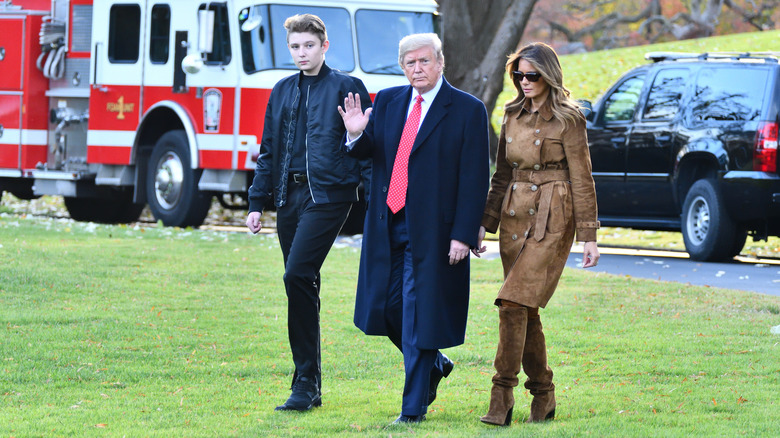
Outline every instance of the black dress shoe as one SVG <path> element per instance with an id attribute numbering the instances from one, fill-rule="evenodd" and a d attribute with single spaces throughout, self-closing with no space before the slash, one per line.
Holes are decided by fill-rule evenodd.
<path id="1" fill-rule="evenodd" d="M 284 410 L 307 411 L 314 407 L 322 406 L 321 398 L 318 387 L 316 383 L 316 379 L 311 379 L 304 377 L 299 377 L 294 384 L 292 388 L 292 392 L 290 396 L 284 404 L 276 407 L 275 410 L 279 411 Z"/>
<path id="2" fill-rule="evenodd" d="M 392 424 L 418 423 L 420 423 L 426 419 L 425 414 L 413 416 L 409 416 L 401 414 Z"/>
<path id="3" fill-rule="evenodd" d="M 434 366 L 431 372 L 429 387 L 428 400 L 429 405 L 433 403 L 437 396 L 437 388 L 442 378 L 446 378 L 450 374 L 454 367 L 454 363 L 446 356 L 442 354 L 443 359 L 441 366 L 441 370 Z"/>

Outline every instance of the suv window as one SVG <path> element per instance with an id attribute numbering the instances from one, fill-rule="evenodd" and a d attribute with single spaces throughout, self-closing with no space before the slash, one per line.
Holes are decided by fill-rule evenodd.
<path id="1" fill-rule="evenodd" d="M 707 67 L 703 68 L 698 75 L 690 113 L 690 118 L 693 123 L 704 123 L 724 121 L 755 121 L 759 120 L 766 84 L 769 83 L 768 70 L 756 68 L 732 67 L 725 67 L 721 66 L 717 68 Z M 739 87 L 724 87 L 723 84 L 734 83 L 738 77 Z"/>
<path id="2" fill-rule="evenodd" d="M 677 114 L 687 78 L 689 73 L 687 69 L 665 69 L 659 71 L 650 89 L 643 117 L 646 120 L 666 120 L 671 119 Z"/>
<path id="3" fill-rule="evenodd" d="M 630 121 L 633 117 L 644 81 L 645 75 L 643 74 L 629 78 L 619 85 L 617 89 L 609 96 L 605 102 L 605 107 L 603 119 L 604 122 L 609 122 Z"/>

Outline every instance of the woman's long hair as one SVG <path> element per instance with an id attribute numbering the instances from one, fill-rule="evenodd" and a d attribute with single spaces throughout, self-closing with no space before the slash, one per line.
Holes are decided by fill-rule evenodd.
<path id="1" fill-rule="evenodd" d="M 563 122 L 564 130 L 571 124 L 576 124 L 577 120 L 583 117 L 580 111 L 577 102 L 570 98 L 570 92 L 563 84 L 563 72 L 555 50 L 547 44 L 537 42 L 528 44 L 510 56 L 506 64 L 506 70 L 509 75 L 518 94 L 515 98 L 507 103 L 504 108 L 507 114 L 513 113 L 520 110 L 524 103 L 525 97 L 519 80 L 511 73 L 518 70 L 518 66 L 521 59 L 525 60 L 531 64 L 537 72 L 541 74 L 542 78 L 549 86 L 549 92 L 548 97 L 554 117 Z"/>

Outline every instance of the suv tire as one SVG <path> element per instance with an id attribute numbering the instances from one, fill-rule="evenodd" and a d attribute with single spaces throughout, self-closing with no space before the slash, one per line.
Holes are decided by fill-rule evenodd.
<path id="1" fill-rule="evenodd" d="M 723 201 L 714 179 L 704 179 L 696 182 L 687 193 L 682 212 L 682 233 L 686 249 L 692 259 L 700 261 L 722 261 L 729 260 L 741 250 L 745 240 L 746 235 L 738 230 L 737 227 L 723 207 Z"/>

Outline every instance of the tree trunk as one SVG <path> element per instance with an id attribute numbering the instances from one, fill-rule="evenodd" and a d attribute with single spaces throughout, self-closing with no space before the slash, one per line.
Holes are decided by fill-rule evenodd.
<path id="1" fill-rule="evenodd" d="M 442 35 L 444 44 L 445 64 L 445 76 L 452 85 L 477 97 L 484 103 L 490 115 L 495 107 L 499 93 L 503 90 L 504 80 L 504 68 L 508 56 L 516 50 L 534 6 L 537 0 L 498 0 L 484 1 L 462 0 L 439 0 L 442 17 Z M 495 160 L 497 145 L 497 136 L 494 128 L 491 132 L 491 158 Z"/>

